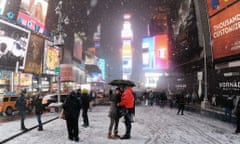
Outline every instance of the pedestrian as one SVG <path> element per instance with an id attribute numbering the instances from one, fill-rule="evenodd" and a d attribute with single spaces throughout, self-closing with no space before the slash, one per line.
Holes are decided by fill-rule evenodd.
<path id="1" fill-rule="evenodd" d="M 236 107 L 236 112 L 235 110 L 236 120 L 236 128 L 235 132 L 236 134 L 240 133 L 240 99 L 239 97 Z"/>
<path id="2" fill-rule="evenodd" d="M 181 112 L 181 115 L 184 115 L 185 101 L 184 93 L 182 91 L 177 97 L 178 109 L 177 115 L 178 114 Z"/>
<path id="3" fill-rule="evenodd" d="M 234 107 L 233 100 L 231 96 L 228 96 L 227 101 L 226 99 L 225 110 L 225 116 L 224 120 L 230 122 L 231 122 L 232 116 L 232 111 Z"/>
<path id="4" fill-rule="evenodd" d="M 26 131 L 27 129 L 25 126 L 24 122 L 25 118 L 25 114 L 27 107 L 26 96 L 27 92 L 25 88 L 24 90 L 21 91 L 18 98 L 17 97 L 16 103 L 16 107 L 19 112 L 19 113 L 21 120 L 21 124 L 20 122 L 21 126 L 21 130 Z"/>
<path id="5" fill-rule="evenodd" d="M 68 136 L 69 140 L 79 141 L 79 129 L 78 124 L 80 108 L 80 103 L 75 92 L 73 90 L 67 97 L 63 104 L 63 108 L 65 116 L 68 133 Z"/>
<path id="6" fill-rule="evenodd" d="M 88 113 L 90 98 L 88 92 L 88 90 L 84 88 L 81 92 L 82 92 L 81 95 L 82 109 L 83 113 L 82 111 L 83 123 L 83 125 L 81 126 L 86 127 L 88 127 L 89 126 Z"/>
<path id="7" fill-rule="evenodd" d="M 125 108 L 126 110 L 124 117 L 125 120 L 126 132 L 124 136 L 120 137 L 120 139 L 130 139 L 131 135 L 131 118 L 132 112 L 131 114 L 133 107 L 134 109 L 134 98 L 132 88 L 133 87 L 127 86 L 124 91 L 122 95 L 120 103 L 118 103 L 118 106 L 121 106 Z"/>
<path id="8" fill-rule="evenodd" d="M 149 93 L 150 106 L 153 106 L 154 97 L 152 89 Z"/>
<path id="9" fill-rule="evenodd" d="M 117 105 L 120 102 L 122 93 L 121 92 L 120 88 L 116 88 L 114 94 L 110 95 L 110 100 L 111 104 L 110 105 L 109 115 L 110 119 L 110 123 L 109 127 L 108 136 L 109 139 L 114 138 L 120 138 L 120 136 L 118 134 L 118 126 L 120 117 L 119 113 L 119 109 Z M 112 135 L 112 131 L 114 125 L 114 135 Z"/>
<path id="10" fill-rule="evenodd" d="M 36 118 L 37 116 L 38 126 L 38 130 L 41 131 L 43 130 L 43 127 L 41 119 L 41 115 L 43 114 L 44 108 L 42 102 L 42 95 L 41 97 L 40 93 L 38 93 L 34 101 L 35 110 Z"/>

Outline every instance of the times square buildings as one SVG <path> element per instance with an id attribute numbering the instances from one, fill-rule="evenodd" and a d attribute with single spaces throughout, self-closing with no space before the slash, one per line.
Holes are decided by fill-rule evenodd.
<path id="1" fill-rule="evenodd" d="M 152 20 L 149 25 L 149 34 L 142 37 L 142 45 L 140 49 L 142 66 L 141 72 L 132 74 L 129 78 L 137 83 L 137 88 L 144 88 L 149 87 L 156 89 L 166 90 L 170 94 L 183 90 L 191 95 L 196 94 L 201 101 L 207 101 L 209 106 L 223 108 L 227 96 L 233 96 L 235 101 L 239 100 L 240 84 L 240 62 L 239 58 L 240 50 L 240 12 L 239 8 L 240 4 L 240 0 L 184 0 L 178 1 L 170 0 L 163 6 L 159 6 L 159 10 L 152 16 Z M 10 42 L 7 45 L 1 44 L 0 65 L 0 94 L 9 91 L 15 91 L 20 88 L 26 88 L 31 92 L 36 92 L 40 89 L 44 92 L 48 93 L 56 91 L 58 87 L 57 82 L 58 78 L 57 73 L 60 73 L 61 91 L 67 91 L 69 89 L 76 88 L 85 83 L 95 81 L 109 81 L 108 76 L 110 72 L 110 66 L 105 62 L 106 56 L 97 54 L 100 49 L 96 49 L 97 45 L 90 48 L 84 48 L 84 34 L 82 35 L 76 31 L 72 30 L 74 40 L 70 40 L 68 35 L 64 40 L 65 46 L 56 47 L 52 33 L 47 28 L 47 13 L 51 12 L 55 17 L 60 16 L 55 13 L 55 5 L 45 0 L 34 1 L 24 0 L 20 1 L 6 0 L 2 0 L 0 9 L 1 23 L 1 42 Z M 163 36 L 168 43 L 166 46 L 167 50 L 167 57 L 164 55 L 166 51 L 159 49 L 156 53 L 166 58 L 161 60 L 161 57 L 150 65 L 146 59 L 146 52 L 144 42 L 147 38 L 152 38 L 161 40 Z M 37 8 L 38 1 L 42 6 L 42 15 L 34 15 Z M 101 73 L 94 81 L 94 77 L 88 77 L 90 71 Z M 98 61 L 101 66 L 96 67 L 97 64 L 95 60 L 96 55 L 102 58 L 100 62 Z M 101 41 L 100 35 L 96 34 L 94 40 L 97 43 Z M 132 72 L 136 71 L 134 62 L 132 64 Z M 69 28 L 66 27 L 65 32 L 69 35 Z M 8 45 L 16 48 L 9 50 Z M 88 50 L 84 54 L 84 59 L 82 52 Z M 152 47 L 154 51 L 158 47 Z M 60 65 L 61 69 L 55 68 Z M 134 56 L 135 50 L 132 57 L 134 61 Z M 149 84 L 147 86 L 141 83 Z M 165 65 L 161 67 L 163 62 Z"/>

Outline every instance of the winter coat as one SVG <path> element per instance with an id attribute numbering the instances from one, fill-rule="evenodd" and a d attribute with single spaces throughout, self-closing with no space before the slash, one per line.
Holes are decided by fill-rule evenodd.
<path id="1" fill-rule="evenodd" d="M 184 94 L 179 94 L 177 97 L 177 103 L 180 104 L 184 105 L 185 103 L 185 99 Z"/>
<path id="2" fill-rule="evenodd" d="M 38 115 L 43 113 L 44 109 L 42 102 L 42 100 L 38 97 L 37 97 L 34 102 L 35 108 L 35 114 L 37 114 Z"/>
<path id="3" fill-rule="evenodd" d="M 133 92 L 131 87 L 127 87 L 127 89 L 123 92 L 120 103 L 119 102 L 119 106 L 122 106 L 126 108 L 127 109 L 135 108 L 134 107 L 134 99 Z"/>
<path id="4" fill-rule="evenodd" d="M 26 111 L 27 107 L 26 106 L 26 99 L 23 93 L 22 92 L 18 98 L 17 98 L 15 106 L 16 106 L 17 110 L 22 111 Z"/>
<path id="5" fill-rule="evenodd" d="M 80 103 L 78 99 L 77 98 L 76 94 L 73 92 L 71 92 L 67 97 L 63 104 L 63 107 L 66 120 L 67 119 L 77 118 L 79 117 L 80 109 Z"/>
<path id="6" fill-rule="evenodd" d="M 81 95 L 82 108 L 84 109 L 88 109 L 89 107 L 90 98 L 88 94 L 89 93 L 83 92 Z"/>
<path id="7" fill-rule="evenodd" d="M 231 110 L 234 108 L 233 99 L 229 97 L 226 102 L 226 108 L 230 109 Z"/>
<path id="8" fill-rule="evenodd" d="M 239 99 L 237 104 L 236 107 L 236 112 L 235 113 L 237 117 L 240 117 L 240 99 Z"/>
<path id="9" fill-rule="evenodd" d="M 118 109 L 119 109 L 117 105 L 120 101 L 121 99 L 121 93 L 117 94 L 115 94 L 110 96 L 110 100 L 111 104 L 110 103 L 109 117 L 112 118 L 117 118 L 115 117 L 119 115 L 118 112 L 119 114 Z"/>

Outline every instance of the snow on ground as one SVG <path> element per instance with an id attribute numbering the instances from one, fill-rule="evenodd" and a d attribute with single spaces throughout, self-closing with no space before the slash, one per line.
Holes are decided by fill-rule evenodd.
<path id="1" fill-rule="evenodd" d="M 190 112 L 185 112 L 185 115 L 176 115 L 176 109 L 162 108 L 155 106 L 151 107 L 141 106 L 136 107 L 136 115 L 134 118 L 134 122 L 132 126 L 131 140 L 107 139 L 109 121 L 108 114 L 109 106 L 98 106 L 93 108 L 92 112 L 89 112 L 90 127 L 86 128 L 81 127 L 82 122 L 82 118 L 80 118 L 79 123 L 80 135 L 79 133 L 80 143 L 89 144 L 240 144 L 240 135 L 232 134 L 235 129 L 235 125 L 223 122 L 219 120 L 208 118 L 198 114 Z M 77 142 L 68 141 L 65 121 L 61 119 L 58 119 L 44 125 L 44 131 L 38 131 L 35 129 L 9 141 L 6 143 L 13 144 L 53 144 L 71 144 Z M 2 140 L 4 134 L 10 135 L 13 131 L 12 129 L 18 130 L 20 124 L 18 120 L 14 122 L 4 123 L 0 123 L 0 140 Z M 119 127 L 119 134 L 123 135 L 125 131 L 125 127 L 122 118 Z M 37 122 L 35 118 L 28 118 L 26 121 L 26 126 Z M 57 115 L 49 114 L 44 119 L 54 117 Z"/>

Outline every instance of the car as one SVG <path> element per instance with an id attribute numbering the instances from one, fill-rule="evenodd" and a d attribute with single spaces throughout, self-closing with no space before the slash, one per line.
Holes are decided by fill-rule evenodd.
<path id="1" fill-rule="evenodd" d="M 15 106 L 16 101 L 18 97 L 16 96 L 0 96 L 0 112 L 1 114 L 5 114 L 9 116 L 13 114 L 13 112 L 17 110 Z"/>
<path id="2" fill-rule="evenodd" d="M 52 103 L 57 103 L 58 101 L 58 94 L 54 93 L 55 94 L 48 94 L 44 96 L 43 95 L 42 101 L 42 103 L 45 109 L 47 107 Z M 67 96 L 67 94 L 60 94 L 60 102 L 62 102 L 62 104 L 65 100 Z"/>

